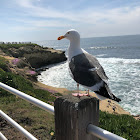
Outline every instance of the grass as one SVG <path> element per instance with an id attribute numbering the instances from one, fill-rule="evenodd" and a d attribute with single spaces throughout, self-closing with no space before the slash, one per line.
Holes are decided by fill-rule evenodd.
<path id="1" fill-rule="evenodd" d="M 46 140 L 46 139 L 50 140 L 52 137 L 50 134 L 51 131 L 54 131 L 54 116 L 47 112 L 34 106 L 27 102 L 21 99 L 14 97 L 16 98 L 12 98 L 13 102 L 5 103 L 7 104 L 0 105 L 1 109 L 18 123 L 22 126 L 28 131 L 32 134 L 39 139 L 40 137 L 42 140 Z M 0 130 L 4 131 L 4 135 L 9 139 L 11 139 L 11 135 L 8 134 L 8 128 L 5 132 L 5 128 L 3 127 L 4 128 L 0 128 Z M 20 132 L 19 134 L 17 130 L 17 134 L 13 134 L 13 132 L 12 131 L 12 135 L 14 135 L 13 139 L 22 139 L 17 137 L 21 137 Z M 12 128 L 11 128 L 9 129 L 13 129 L 14 132 L 16 130 Z M 10 99 L 9 97 L 8 99 Z"/>
<path id="2" fill-rule="evenodd" d="M 5 60 L 0 58 L 0 61 L 1 59 L 3 65 L 3 69 L 1 67 L 0 70 L 0 80 L 1 82 L 6 84 L 23 92 L 41 100 L 45 102 L 49 101 L 53 101 L 52 102 L 56 99 L 54 96 L 51 96 L 51 93 L 45 90 L 37 89 L 35 89 L 30 81 L 19 75 L 14 74 L 10 72 L 4 71 L 4 69 L 8 69 L 7 68 L 5 61 L 6 62 Z M 4 92 L 1 88 L 0 91 L 2 91 L 0 95 L 0 97 L 5 97 L 10 96 L 9 95 L 5 90 Z M 58 94 L 60 95 L 59 92 Z M 5 63 L 5 66 L 4 64 Z M 1 98 L 0 99 L 1 101 Z"/>
<path id="3" fill-rule="evenodd" d="M 46 140 L 54 140 L 54 136 L 50 135 L 53 134 L 54 130 L 54 116 L 23 100 L 18 98 L 15 96 L 1 89 L 0 90 L 0 109 L 2 110 L 26 129 L 36 137 L 39 139 Z M 126 115 L 119 115 L 111 114 L 104 112 L 100 111 L 100 115 L 99 124 L 100 127 L 118 135 L 125 138 L 129 140 L 139 140 L 140 138 L 140 121 L 135 120 L 132 116 Z M 50 95 L 52 94 L 51 93 L 47 91 L 39 89 L 35 89 L 30 81 L 19 75 L 16 75 L 12 73 L 7 71 L 7 63 L 8 63 L 4 58 L 0 57 L 0 81 L 8 85 L 26 93 L 45 102 L 51 101 L 52 103 L 55 99 L 55 97 Z M 18 131 L 17 131 L 0 118 L 0 131 L 9 139 L 17 140 L 20 139 L 24 139 L 19 133 Z M 59 93 L 56 94 L 60 95 Z"/>
<path id="4" fill-rule="evenodd" d="M 39 139 L 39 138 L 44 139 L 44 140 L 53 138 L 54 137 L 49 134 L 54 130 L 54 116 L 41 109 L 40 109 L 21 99 L 20 99 L 4 90 L 0 88 L 0 109 L 3 111 L 16 121 L 22 126 L 30 132 Z M 41 100 L 45 102 L 51 101 L 52 103 L 57 98 L 53 96 L 50 96 L 53 94 L 49 92 L 48 91 L 39 89 L 35 89 L 30 81 L 19 75 L 14 74 L 10 72 L 5 71 L 6 68 L 7 70 L 7 62 L 4 58 L 0 57 L 0 63 L 4 67 L 0 68 L 0 82 L 4 83 L 23 92 Z M 10 127 L 10 129 L 5 129 L 5 127 L 1 127 L 1 125 L 5 124 L 5 122 L 3 123 L 2 124 L 0 120 L 0 131 L 2 131 L 9 139 L 18 139 L 19 136 L 21 140 L 22 138 L 20 134 L 17 131 L 7 124 L 6 126 Z M 60 93 L 55 93 L 56 95 L 60 95 Z M 7 135 L 8 133 L 12 134 L 7 136 Z M 13 133 L 11 130 L 13 129 Z M 16 134 L 15 135 L 15 136 L 12 135 Z"/>

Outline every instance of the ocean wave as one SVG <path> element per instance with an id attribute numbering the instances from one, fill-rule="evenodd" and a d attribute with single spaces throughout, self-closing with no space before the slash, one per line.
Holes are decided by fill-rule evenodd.
<path id="1" fill-rule="evenodd" d="M 106 56 L 108 54 L 98 54 L 100 55 L 96 55 L 96 57 L 101 57 L 99 58 Z"/>
<path id="2" fill-rule="evenodd" d="M 118 64 L 116 63 L 123 64 L 140 64 L 140 59 L 131 59 L 117 58 L 98 58 L 99 61 L 106 63 L 111 63 Z"/>
<path id="3" fill-rule="evenodd" d="M 140 113 L 140 108 L 139 110 L 140 102 L 140 92 L 139 94 L 140 86 L 139 88 L 140 83 L 139 78 L 140 80 L 140 59 L 133 59 L 113 58 L 98 58 L 99 62 L 100 62 L 109 78 L 109 85 L 113 93 L 117 96 L 122 99 L 122 102 L 120 104 L 124 109 L 135 115 Z M 39 81 L 45 84 L 56 87 L 63 87 L 69 89 L 69 90 L 76 89 L 76 84 L 72 78 L 70 76 L 68 70 L 68 62 L 64 62 L 56 65 L 50 65 L 48 70 L 42 72 L 41 75 L 38 76 L 38 81 Z M 82 90 L 85 90 L 84 87 L 80 86 L 81 91 Z M 133 109 L 132 107 L 133 105 Z"/>
<path id="4" fill-rule="evenodd" d="M 94 47 L 90 47 L 90 49 L 112 49 L 117 47 L 107 46 L 103 46 L 97 47 L 99 46 L 92 46 Z"/>

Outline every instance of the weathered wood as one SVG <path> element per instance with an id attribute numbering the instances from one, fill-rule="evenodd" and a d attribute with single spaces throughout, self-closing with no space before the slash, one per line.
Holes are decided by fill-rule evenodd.
<path id="1" fill-rule="evenodd" d="M 91 135 L 86 132 L 87 125 L 91 123 L 97 126 L 98 126 L 99 118 L 99 100 L 95 98 L 87 97 L 80 97 L 80 98 L 72 96 L 73 95 L 68 95 L 60 98 L 56 99 L 55 104 L 55 132 L 56 140 L 97 140 L 97 138 Z"/>

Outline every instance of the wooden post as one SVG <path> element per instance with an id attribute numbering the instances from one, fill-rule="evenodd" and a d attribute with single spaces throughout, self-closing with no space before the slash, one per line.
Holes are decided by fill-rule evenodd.
<path id="1" fill-rule="evenodd" d="M 60 98 L 56 99 L 54 106 L 55 106 L 55 132 L 56 140 L 98 140 L 97 138 L 91 135 L 86 132 L 87 125 L 91 123 L 92 124 L 98 126 L 99 118 L 99 100 L 96 98 L 84 96 L 79 98 L 71 95 L 67 95 Z"/>

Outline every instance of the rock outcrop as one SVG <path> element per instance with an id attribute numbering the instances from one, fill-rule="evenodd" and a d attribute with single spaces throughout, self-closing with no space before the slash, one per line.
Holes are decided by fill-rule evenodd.
<path id="1" fill-rule="evenodd" d="M 6 49 L 6 50 L 2 48 L 0 49 L 2 50 L 7 54 L 13 57 L 25 59 L 23 60 L 27 60 L 25 61 L 31 65 L 31 67 L 32 67 L 36 69 L 41 67 L 44 66 L 51 64 L 62 62 L 66 60 L 67 59 L 65 55 L 65 52 L 60 50 L 55 50 L 51 48 L 44 48 L 36 44 L 26 44 L 26 45 L 12 46 L 10 48 L 10 44 Z"/>

